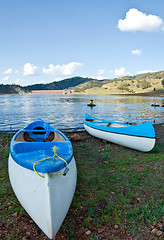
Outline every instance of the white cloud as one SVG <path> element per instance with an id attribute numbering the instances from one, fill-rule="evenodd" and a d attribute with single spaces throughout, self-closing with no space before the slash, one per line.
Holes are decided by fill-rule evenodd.
<path id="1" fill-rule="evenodd" d="M 105 69 L 99 69 L 98 71 L 98 75 L 103 75 L 105 73 Z"/>
<path id="2" fill-rule="evenodd" d="M 61 78 L 59 77 L 57 78 L 56 78 L 52 81 L 58 82 L 64 79 Z"/>
<path id="3" fill-rule="evenodd" d="M 17 78 L 14 83 L 18 85 L 20 85 L 21 81 L 19 78 Z"/>
<path id="4" fill-rule="evenodd" d="M 126 18 L 124 19 L 119 19 L 118 24 L 118 28 L 122 31 L 148 31 L 146 32 L 154 31 L 163 30 L 164 26 L 164 23 L 160 17 L 152 14 L 146 15 L 146 14 L 141 12 L 134 8 L 131 8 L 126 14 Z"/>
<path id="5" fill-rule="evenodd" d="M 98 77 L 92 76 L 90 78 L 98 80 L 104 80 L 105 78 L 101 76 L 96 76 Z"/>
<path id="6" fill-rule="evenodd" d="M 157 71 L 149 70 L 140 70 L 142 71 L 138 71 L 137 74 L 142 74 L 150 72 L 155 72 Z"/>
<path id="7" fill-rule="evenodd" d="M 2 79 L 4 81 L 8 81 L 9 80 L 9 76 L 7 76 Z"/>
<path id="8" fill-rule="evenodd" d="M 11 74 L 12 73 L 12 69 L 10 68 L 8 69 L 7 70 L 2 73 L 4 74 Z"/>
<path id="9" fill-rule="evenodd" d="M 133 50 L 131 51 L 133 55 L 138 55 L 138 56 L 142 54 L 142 51 L 137 49 L 135 50 Z"/>
<path id="10" fill-rule="evenodd" d="M 50 64 L 48 69 L 44 68 L 43 69 L 43 73 L 53 75 L 59 76 L 63 75 L 65 76 L 72 75 L 74 71 L 75 71 L 84 65 L 81 63 L 76 62 L 72 62 L 70 63 L 61 65 L 57 65 L 55 66 L 52 64 Z"/>
<path id="11" fill-rule="evenodd" d="M 44 84 L 45 82 L 46 81 L 42 80 L 41 79 L 40 84 Z"/>
<path id="12" fill-rule="evenodd" d="M 97 76 L 96 79 L 99 80 L 104 80 L 105 78 L 101 76 Z"/>
<path id="13" fill-rule="evenodd" d="M 120 76 L 125 75 L 125 68 L 123 67 L 119 68 L 121 69 L 116 69 L 115 68 L 114 73 L 116 76 Z"/>
<path id="14" fill-rule="evenodd" d="M 26 63 L 24 66 L 24 76 L 33 75 L 35 75 L 35 73 L 38 68 L 38 67 L 33 64 L 29 63 Z"/>
<path id="15" fill-rule="evenodd" d="M 129 76 L 132 75 L 130 72 L 126 72 L 125 76 Z"/>

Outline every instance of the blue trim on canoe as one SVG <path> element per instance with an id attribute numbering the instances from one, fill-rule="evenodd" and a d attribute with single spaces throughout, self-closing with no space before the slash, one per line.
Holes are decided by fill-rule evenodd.
<path id="1" fill-rule="evenodd" d="M 109 121 L 92 117 L 87 114 L 86 113 L 84 124 L 94 129 L 100 130 L 102 131 L 109 132 L 117 134 L 121 134 L 126 135 L 140 137 L 151 138 L 155 139 L 155 131 L 153 126 L 151 122 L 148 122 L 137 125 L 132 125 L 120 123 L 119 122 Z M 96 124 L 93 123 L 113 123 L 118 124 L 121 126 L 119 127 L 111 127 L 103 126 Z M 90 121 L 87 121 L 88 120 Z M 125 126 L 127 127 L 124 127 Z"/>
<path id="2" fill-rule="evenodd" d="M 66 141 L 60 142 L 35 142 L 20 142 L 16 141 L 17 136 L 21 133 L 24 132 L 28 132 L 28 133 L 32 132 L 32 128 L 38 126 L 40 126 L 40 122 L 37 121 L 33 123 L 35 124 L 31 124 L 26 127 L 15 134 L 12 139 L 10 146 L 10 152 L 11 156 L 15 162 L 21 166 L 30 170 L 34 171 L 33 166 L 35 162 L 41 160 L 45 158 L 51 157 L 54 155 L 53 148 L 55 145 L 57 148 L 57 154 L 62 158 L 69 164 L 71 161 L 73 157 L 73 152 L 72 145 L 69 139 L 61 132 L 55 129 L 49 125 L 47 130 L 41 130 L 42 132 L 44 131 L 49 132 L 49 130 L 60 134 L 65 140 Z M 44 173 L 55 172 L 60 170 L 65 167 L 65 162 L 58 158 L 59 157 L 56 157 L 40 162 L 36 164 L 36 170 L 39 172 Z M 46 126 L 48 125 L 45 122 Z"/>

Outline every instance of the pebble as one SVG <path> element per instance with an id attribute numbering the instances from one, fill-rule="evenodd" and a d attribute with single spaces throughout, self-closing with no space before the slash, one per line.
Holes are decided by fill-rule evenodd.
<path id="1" fill-rule="evenodd" d="M 104 161 L 104 164 L 108 164 L 109 162 L 108 161 Z"/>
<path id="2" fill-rule="evenodd" d="M 89 229 L 86 233 L 85 231 L 85 235 L 89 236 L 91 233 L 91 231 Z"/>
<path id="3" fill-rule="evenodd" d="M 105 231 L 105 227 L 101 228 L 97 229 L 97 230 L 99 234 Z"/>
<path id="4" fill-rule="evenodd" d="M 158 231 L 155 227 L 153 230 L 152 228 L 151 234 L 154 234 Z"/>
<path id="5" fill-rule="evenodd" d="M 153 226 L 156 226 L 157 224 L 157 222 L 155 220 L 153 223 Z"/>
<path id="6" fill-rule="evenodd" d="M 149 232 L 152 234 L 158 237 L 159 237 L 163 234 L 162 230 L 163 226 L 161 223 L 157 223 L 155 220 L 153 223 L 153 225 L 151 225 L 151 229 L 153 229 Z"/>
<path id="7" fill-rule="evenodd" d="M 80 135 L 76 134 L 74 134 L 74 135 L 70 137 L 72 141 L 82 141 L 82 139 Z"/>
<path id="8" fill-rule="evenodd" d="M 156 230 L 156 236 L 158 236 L 158 237 L 162 235 L 162 231 L 158 230 L 157 232 Z"/>
<path id="9" fill-rule="evenodd" d="M 161 231 L 162 229 L 162 224 L 158 223 L 157 226 Z"/>
<path id="10" fill-rule="evenodd" d="M 17 217 L 18 215 L 18 213 L 16 212 L 12 214 L 13 217 Z"/>
<path id="11" fill-rule="evenodd" d="M 120 227 L 118 225 L 114 225 L 114 229 L 118 229 Z"/>

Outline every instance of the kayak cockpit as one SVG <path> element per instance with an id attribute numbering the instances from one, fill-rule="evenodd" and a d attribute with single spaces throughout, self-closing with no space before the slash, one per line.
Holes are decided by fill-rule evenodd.
<path id="1" fill-rule="evenodd" d="M 42 121 L 38 120 L 38 121 L 34 122 L 16 133 L 13 138 L 11 142 L 10 149 L 11 156 L 14 161 L 19 165 L 30 170 L 34 170 L 34 164 L 39 161 L 37 164 L 36 169 L 39 172 L 55 172 L 60 170 L 65 167 L 66 163 L 69 164 L 73 157 L 73 151 L 71 143 L 67 137 L 61 132 Z M 43 159 L 47 159 L 44 162 Z M 54 153 L 54 148 L 56 149 Z"/>
<path id="2" fill-rule="evenodd" d="M 50 131 L 49 134 L 46 135 L 46 132 L 39 132 L 39 135 L 38 132 L 30 132 L 33 134 L 29 134 L 29 132 L 27 131 L 22 131 L 16 136 L 15 141 L 18 142 L 64 142 L 65 140 L 63 136 L 58 132 L 54 132 Z"/>
<path id="3" fill-rule="evenodd" d="M 15 135 L 13 140 L 17 142 L 61 142 L 68 141 L 68 140 L 65 135 L 61 132 L 59 130 L 55 129 L 47 123 L 46 123 L 40 119 L 38 119 L 27 126 L 21 130 Z"/>
<path id="4" fill-rule="evenodd" d="M 129 127 L 129 125 L 128 124 L 118 123 L 110 121 L 103 120 L 102 122 L 102 120 L 90 119 L 85 119 L 85 121 L 92 123 L 92 124 L 102 126 L 116 128 L 125 127 Z"/>

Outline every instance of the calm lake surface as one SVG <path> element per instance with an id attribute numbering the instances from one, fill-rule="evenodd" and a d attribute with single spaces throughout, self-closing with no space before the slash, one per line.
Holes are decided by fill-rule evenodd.
<path id="1" fill-rule="evenodd" d="M 164 107 L 161 106 L 164 101 L 164 97 L 150 97 L 128 96 L 115 96 L 93 95 L 36 95 L 28 94 L 26 95 L 0 95 L 0 131 L 12 131 L 19 130 L 38 118 L 40 118 L 49 123 L 54 127 L 61 130 L 70 131 L 74 131 L 83 130 L 83 122 L 85 114 L 88 113 L 89 115 L 109 120 L 122 122 L 125 123 L 141 123 L 147 121 L 158 123 L 164 123 Z M 96 106 L 92 108 L 88 107 L 87 105 L 91 99 L 93 99 Z M 152 107 L 151 104 L 155 102 L 159 103 L 160 107 Z"/>

